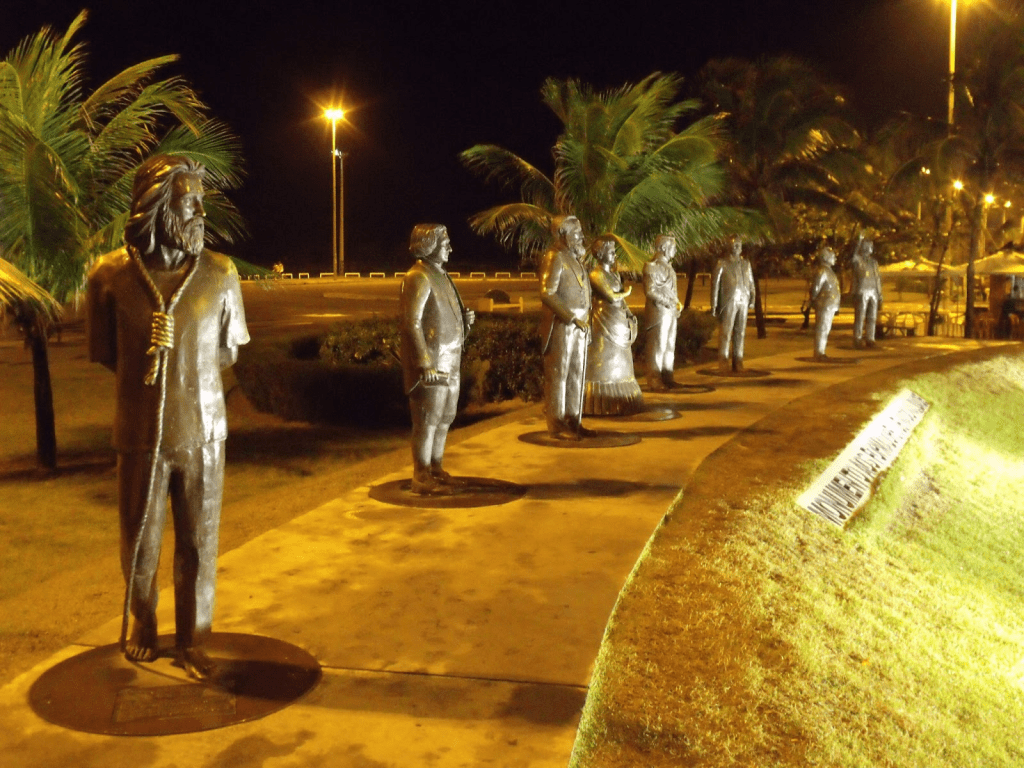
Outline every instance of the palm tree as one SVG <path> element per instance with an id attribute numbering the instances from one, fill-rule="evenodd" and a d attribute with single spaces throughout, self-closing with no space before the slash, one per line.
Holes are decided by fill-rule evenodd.
<path id="1" fill-rule="evenodd" d="M 974 260 L 983 255 L 987 213 L 986 196 L 996 191 L 999 186 L 1012 185 L 1024 174 L 1024 28 L 1024 16 L 1017 12 L 1009 16 L 992 14 L 983 39 L 954 83 L 956 99 L 956 122 L 949 137 L 940 142 L 937 152 L 951 158 L 951 166 L 959 169 L 963 186 L 963 197 L 969 210 L 970 238 L 966 276 L 967 295 L 964 324 L 965 336 L 971 338 L 975 332 L 974 281 L 975 275 Z"/>
<path id="2" fill-rule="evenodd" d="M 541 88 L 542 100 L 561 121 L 563 129 L 553 149 L 554 172 L 550 177 L 516 154 L 495 145 L 477 145 L 460 154 L 463 164 L 486 179 L 518 192 L 520 201 L 488 208 L 469 219 L 472 229 L 481 234 L 494 234 L 507 247 L 515 245 L 524 259 L 532 259 L 547 245 L 551 216 L 571 213 L 579 218 L 587 238 L 603 234 L 613 234 L 622 250 L 624 266 L 636 270 L 651 257 L 646 250 L 660 232 L 675 234 L 681 252 L 695 249 L 733 232 L 756 230 L 757 222 L 744 211 L 710 204 L 724 191 L 725 175 L 717 157 L 720 146 L 718 122 L 713 117 L 698 119 L 676 132 L 676 125 L 699 108 L 698 101 L 675 101 L 681 82 L 677 76 L 654 73 L 638 83 L 602 92 L 575 80 L 547 79 Z"/>
<path id="3" fill-rule="evenodd" d="M 178 154 L 192 157 L 207 166 L 207 209 L 212 231 L 229 241 L 242 232 L 241 217 L 222 192 L 240 184 L 240 154 L 237 140 L 224 125 L 207 117 L 204 106 L 181 78 L 155 79 L 156 71 L 176 60 L 175 56 L 160 57 L 131 66 L 88 94 L 85 87 L 85 55 L 82 43 L 71 43 L 87 18 L 83 10 L 62 36 L 46 28 L 20 42 L 0 64 L 0 245 L 7 259 L 61 304 L 81 289 L 87 265 L 97 255 L 120 245 L 130 203 L 132 178 L 139 164 L 152 154 Z M 37 449 L 39 464 L 50 469 L 56 465 L 56 445 L 47 357 L 47 335 L 53 323 L 53 316 L 36 311 L 39 305 L 28 302 L 14 316 L 32 349 L 36 385 Z"/>
<path id="4" fill-rule="evenodd" d="M 713 60 L 703 67 L 698 77 L 699 89 L 708 109 L 720 115 L 726 128 L 728 165 L 732 190 L 731 203 L 761 212 L 766 222 L 768 243 L 778 243 L 794 236 L 797 223 L 787 203 L 802 203 L 827 209 L 844 208 L 854 216 L 861 215 L 856 201 L 844 198 L 841 172 L 850 168 L 852 151 L 860 145 L 860 136 L 848 120 L 848 108 L 843 96 L 808 64 L 790 57 L 776 57 L 753 62 L 733 58 Z M 760 287 L 768 252 L 761 246 L 746 249 L 755 272 L 755 309 L 759 338 L 766 335 Z"/>
<path id="5" fill-rule="evenodd" d="M 887 121 L 875 134 L 870 146 L 871 163 L 886 180 L 881 194 L 881 201 L 899 221 L 899 239 L 927 249 L 929 260 L 936 263 L 927 328 L 928 335 L 934 335 L 938 321 L 945 269 L 955 229 L 963 221 L 958 208 L 952 204 L 953 181 L 961 172 L 951 165 L 946 139 L 948 131 L 945 123 L 904 112 Z"/>

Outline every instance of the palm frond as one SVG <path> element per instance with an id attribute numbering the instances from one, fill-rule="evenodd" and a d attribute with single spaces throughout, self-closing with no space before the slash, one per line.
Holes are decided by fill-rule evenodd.
<path id="1" fill-rule="evenodd" d="M 118 108 L 135 100 L 147 82 L 153 77 L 157 70 L 178 60 L 178 55 L 167 55 L 138 63 L 123 70 L 102 84 L 81 103 L 79 110 L 81 118 L 86 124 L 90 131 L 96 132 L 100 124 L 109 117 L 110 113 Z"/>
<path id="2" fill-rule="evenodd" d="M 0 258 L 0 318 L 16 311 L 27 305 L 34 314 L 41 315 L 54 323 L 62 314 L 62 307 L 49 293 L 19 270 L 10 261 Z"/>
<path id="3" fill-rule="evenodd" d="M 488 183 L 495 183 L 504 188 L 516 191 L 523 199 L 538 205 L 553 205 L 555 195 L 553 182 L 534 166 L 514 153 L 495 145 L 476 145 L 460 153 L 459 158 L 465 167 L 484 179 Z"/>
<path id="4" fill-rule="evenodd" d="M 536 253 L 544 248 L 548 242 L 553 212 L 528 203 L 513 203 L 493 207 L 472 216 L 469 220 L 470 227 L 478 234 L 494 234 L 506 248 L 517 244 L 520 254 L 525 256 Z"/>

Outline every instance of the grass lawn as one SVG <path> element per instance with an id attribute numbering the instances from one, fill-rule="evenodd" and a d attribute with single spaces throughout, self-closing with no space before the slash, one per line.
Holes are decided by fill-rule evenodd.
<path id="1" fill-rule="evenodd" d="M 1020 479 L 1024 472 L 1024 355 L 995 352 L 969 362 L 955 355 L 936 372 L 880 374 L 869 388 L 857 380 L 790 405 L 720 449 L 703 464 L 651 540 L 618 601 L 601 650 L 572 761 L 573 766 L 954 766 L 1024 766 L 1024 618 L 1024 584 L 1018 564 L 1024 541 Z M 795 498 L 902 385 L 920 394 L 933 405 L 865 509 L 843 531 L 795 506 Z M 730 470 L 740 462 L 748 470 L 742 478 Z M 936 363 L 915 364 L 923 372 Z"/>

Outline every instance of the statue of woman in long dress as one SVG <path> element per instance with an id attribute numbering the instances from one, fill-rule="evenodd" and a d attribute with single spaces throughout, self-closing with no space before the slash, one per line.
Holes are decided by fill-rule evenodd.
<path id="1" fill-rule="evenodd" d="M 623 289 L 622 279 L 615 270 L 615 240 L 609 236 L 595 239 L 592 250 L 596 264 L 590 275 L 592 294 L 591 326 L 592 336 L 589 344 L 585 378 L 584 413 L 590 415 L 630 415 L 643 410 L 643 399 L 640 387 L 635 378 L 631 347 L 637 336 L 637 321 L 624 300 L 631 293 L 631 288 Z"/>

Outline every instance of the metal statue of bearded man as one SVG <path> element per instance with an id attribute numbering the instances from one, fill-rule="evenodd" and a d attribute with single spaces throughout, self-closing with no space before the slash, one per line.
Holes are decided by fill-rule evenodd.
<path id="1" fill-rule="evenodd" d="M 87 332 L 90 358 L 115 372 L 117 396 L 113 443 L 118 455 L 117 465 L 122 571 L 127 585 L 121 647 L 127 659 L 142 663 L 157 658 L 157 571 L 169 496 L 175 532 L 174 570 L 176 662 L 197 680 L 211 676 L 216 669 L 203 648 L 212 626 L 227 427 L 221 370 L 236 362 L 238 346 L 249 341 L 237 272 L 229 258 L 204 249 L 203 166 L 185 157 L 155 156 L 144 162 L 135 175 L 130 216 L 125 229 L 125 246 L 98 259 L 89 273 L 87 292 Z M 129 608 L 135 622 L 126 638 Z"/>

